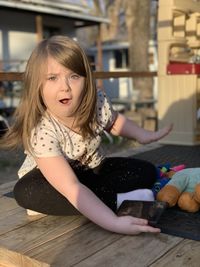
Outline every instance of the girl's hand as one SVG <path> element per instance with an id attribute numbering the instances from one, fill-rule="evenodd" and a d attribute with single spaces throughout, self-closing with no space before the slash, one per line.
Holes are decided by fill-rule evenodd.
<path id="1" fill-rule="evenodd" d="M 155 137 L 154 135 L 153 141 L 157 141 L 169 134 L 173 128 L 173 124 L 171 124 L 169 125 L 164 127 L 155 132 Z"/>
<path id="2" fill-rule="evenodd" d="M 159 131 L 153 131 L 145 129 L 139 126 L 134 122 L 123 115 L 122 114 L 118 114 L 117 118 L 111 129 L 111 133 L 114 135 L 118 136 L 122 136 L 128 138 L 137 140 L 138 142 L 142 144 L 146 144 L 157 141 L 161 139 L 170 133 L 173 127 L 173 124 L 171 124 L 158 130 Z"/>
<path id="3" fill-rule="evenodd" d="M 141 133 L 138 139 L 138 141 L 142 144 L 149 144 L 149 143 L 157 141 L 161 139 L 170 133 L 173 128 L 173 124 L 171 124 L 169 125 L 164 127 L 154 132 L 152 131 L 144 130 L 143 133 Z"/>
<path id="4" fill-rule="evenodd" d="M 148 221 L 147 220 L 134 217 L 130 216 L 119 216 L 121 217 L 117 217 L 115 226 L 114 227 L 113 231 L 121 234 L 136 235 L 137 235 L 142 232 L 160 233 L 160 229 L 159 228 L 155 228 L 151 226 L 148 225 Z"/>

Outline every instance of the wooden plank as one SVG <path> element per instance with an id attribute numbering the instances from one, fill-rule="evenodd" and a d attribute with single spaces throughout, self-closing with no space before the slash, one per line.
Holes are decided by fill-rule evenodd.
<path id="1" fill-rule="evenodd" d="M 18 253 L 0 247 L 0 267 L 49 267 L 50 265 L 40 262 Z"/>
<path id="2" fill-rule="evenodd" d="M 14 186 L 16 182 L 17 181 L 10 181 L 12 182 L 5 183 L 0 185 L 0 197 L 5 194 L 12 191 Z"/>
<path id="3" fill-rule="evenodd" d="M 119 240 L 105 247 L 101 250 L 77 264 L 75 266 L 81 267 L 105 266 L 113 266 L 117 267 L 126 266 L 142 267 L 147 266 L 164 255 L 167 251 L 173 248 L 183 240 L 182 238 L 175 237 L 168 235 L 162 234 L 154 235 L 149 233 L 147 234 L 141 234 L 137 236 L 125 236 Z M 164 265 L 160 264 L 159 267 Z"/>
<path id="4" fill-rule="evenodd" d="M 95 72 L 94 73 L 94 77 L 97 79 L 107 79 L 112 78 L 131 77 L 153 77 L 157 76 L 157 72 L 148 72 L 150 71 L 140 72 L 122 71 L 114 71 L 110 72 L 100 71 L 102 72 L 99 71 Z M 23 77 L 23 73 L 17 72 L 0 72 L 0 81 L 22 81 Z"/>
<path id="5" fill-rule="evenodd" d="M 9 215 L 10 211 L 13 212 L 13 210 L 18 210 L 18 209 L 22 210 L 21 209 L 14 199 L 9 197 L 3 196 L 0 199 L 0 220 L 6 216 L 7 215 Z"/>
<path id="6" fill-rule="evenodd" d="M 89 257 L 98 251 L 106 247 L 116 241 L 122 238 L 122 235 L 112 233 L 104 230 L 92 223 L 90 223 L 77 228 L 76 229 L 48 242 L 25 253 L 27 255 L 41 261 L 45 259 L 45 261 L 55 267 L 66 266 L 72 266 L 77 263 L 84 259 Z M 98 266 L 94 264 L 93 266 Z"/>
<path id="7" fill-rule="evenodd" d="M 30 256 L 38 260 L 49 259 L 46 261 L 56 267 L 63 266 L 74 266 L 120 266 L 131 266 L 134 262 L 134 267 L 148 266 L 149 263 L 160 257 L 184 239 L 161 234 L 159 235 L 153 235 L 149 234 L 136 236 L 125 236 L 108 232 L 91 223 L 80 227 L 66 235 L 61 236 L 52 242 L 46 243 L 45 246 L 41 246 L 27 253 Z"/>
<path id="8" fill-rule="evenodd" d="M 43 217 L 47 215 L 31 216 L 27 216 L 26 211 L 26 210 L 18 206 L 18 205 L 14 199 L 12 198 L 3 196 L 3 197 L 0 198 L 0 235 L 13 230 L 17 228 L 21 227 L 35 220 L 37 220 Z"/>
<path id="9" fill-rule="evenodd" d="M 179 0 L 167 0 L 169 1 L 164 0 L 160 0 L 159 2 L 159 6 L 166 6 L 166 5 L 171 7 L 171 9 L 173 9 L 184 10 L 187 14 L 187 12 L 189 13 L 196 12 L 200 12 L 200 7 L 198 1 Z"/>
<path id="10" fill-rule="evenodd" d="M 41 218 L 42 216 L 46 216 L 47 215 L 31 216 L 31 219 L 27 214 L 26 216 L 26 211 L 21 209 L 16 210 L 13 210 L 13 212 L 9 212 L 9 215 L 5 217 L 6 218 L 0 220 L 0 236 L 6 233 L 14 230 L 24 226 L 35 220 L 37 220 Z"/>
<path id="11" fill-rule="evenodd" d="M 173 248 L 160 259 L 150 266 L 153 267 L 161 267 L 159 266 L 165 267 L 169 267 L 167 266 L 174 267 L 189 267 L 187 266 L 195 267 L 199 267 L 200 265 L 200 252 L 199 254 L 200 248 L 200 242 L 186 239 L 185 240 Z"/>
<path id="12" fill-rule="evenodd" d="M 19 228 L 6 233 L 0 236 L 0 245 L 5 247 L 19 252 L 25 254 L 32 250 L 37 250 L 37 246 L 46 247 L 46 243 L 51 242 L 53 243 L 53 246 L 55 246 L 55 240 L 61 236 L 65 235 L 75 229 L 83 225 L 88 223 L 88 221 L 85 217 L 81 216 L 47 216 L 40 219 L 36 220 L 32 222 L 31 221 L 22 227 Z M 34 215 L 30 217 L 35 217 Z M 43 260 L 46 262 L 46 259 Z M 29 217 L 31 216 L 26 216 Z"/>
<path id="13" fill-rule="evenodd" d="M 94 72 L 94 77 L 97 79 L 101 78 L 102 79 L 116 78 L 127 77 L 134 78 L 149 77 L 153 77 L 157 76 L 157 72 L 148 72 L 150 71 L 143 72 L 139 72 L 123 71 L 116 71 L 108 72 L 101 71 L 97 72 Z"/>
<path id="14" fill-rule="evenodd" d="M 124 236 L 108 232 L 91 223 L 87 224 L 88 220 L 81 216 L 64 217 L 54 216 L 48 216 L 35 220 L 35 215 L 32 222 L 30 219 L 31 216 L 27 216 L 24 209 L 20 208 L 15 202 L 15 207 L 5 219 L 0 220 L 0 229 L 6 224 L 13 220 L 15 223 L 8 227 L 8 231 L 0 236 L 0 245 L 21 252 L 38 260 L 46 262 L 55 266 L 69 266 L 74 265 L 87 267 L 88 266 L 130 266 L 134 261 L 134 267 L 146 266 L 150 264 L 180 243 L 183 239 L 162 234 L 158 235 L 147 234 L 136 236 Z M 8 203 L 12 207 L 14 200 L 3 196 L 0 200 L 0 208 Z M 18 213 L 14 213 L 17 209 Z M 18 222 L 22 222 L 21 226 Z M 4 213 L 2 208 L 2 213 Z"/>
<path id="15" fill-rule="evenodd" d="M 0 81 L 21 81 L 23 76 L 23 73 L 17 72 L 0 72 Z"/>

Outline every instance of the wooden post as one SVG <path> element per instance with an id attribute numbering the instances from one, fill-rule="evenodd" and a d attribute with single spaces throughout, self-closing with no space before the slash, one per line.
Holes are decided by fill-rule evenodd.
<path id="1" fill-rule="evenodd" d="M 36 28 L 37 42 L 40 42 L 43 38 L 43 20 L 41 15 L 37 15 L 36 18 Z"/>
<path id="2" fill-rule="evenodd" d="M 98 31 L 97 46 L 97 71 L 102 71 L 103 69 L 103 61 L 102 56 L 103 58 L 102 49 L 102 43 L 101 28 L 101 23 L 98 27 Z M 103 82 L 102 79 L 98 79 L 97 82 L 97 87 L 100 87 L 102 90 L 103 86 Z"/>

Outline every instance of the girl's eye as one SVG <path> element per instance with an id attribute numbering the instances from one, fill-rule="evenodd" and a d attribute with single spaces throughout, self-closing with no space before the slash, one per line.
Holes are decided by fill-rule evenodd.
<path id="1" fill-rule="evenodd" d="M 58 77 L 55 76 L 49 76 L 47 79 L 51 81 L 57 80 L 55 79 Z"/>
<path id="2" fill-rule="evenodd" d="M 72 74 L 70 77 L 71 80 L 78 80 L 80 77 L 80 75 L 76 74 Z"/>

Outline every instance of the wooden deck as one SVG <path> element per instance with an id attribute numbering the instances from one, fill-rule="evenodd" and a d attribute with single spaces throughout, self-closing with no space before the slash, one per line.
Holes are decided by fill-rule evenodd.
<path id="1" fill-rule="evenodd" d="M 189 266 L 196 267 L 200 267 L 200 242 L 181 238 L 164 234 L 153 234 L 147 233 L 136 236 L 128 236 L 112 233 L 104 230 L 92 223 L 82 216 L 71 216 L 67 217 L 53 216 L 27 216 L 25 210 L 17 205 L 14 199 L 5 195 L 13 189 L 14 181 L 0 186 L 0 267 L 10 266 L 21 267 L 37 266 L 43 267 L 48 265 L 58 267 L 73 266 L 92 267 L 97 266 L 104 267 L 127 267 L 131 266 L 136 267 L 144 267 L 148 266 L 155 267 L 180 267 Z M 22 262 L 22 257 L 14 259 L 3 249 L 8 249 L 26 256 L 26 263 Z M 11 263 L 5 265 L 5 259 Z M 14 256 L 20 254 L 11 254 Z M 33 262 L 29 263 L 32 258 Z M 3 255 L 2 251 L 5 251 Z"/>
<path id="2" fill-rule="evenodd" d="M 0 246 L 25 255 L 42 262 L 47 263 L 51 266 L 61 267 L 68 266 L 102 266 L 115 266 L 124 267 L 128 266 L 141 267 L 147 266 L 156 267 L 166 266 L 176 267 L 191 266 L 196 267 L 200 266 L 200 242 L 189 240 L 164 234 L 141 234 L 137 236 L 125 236 L 108 232 L 95 225 L 82 216 L 58 217 L 60 216 L 35 216 L 33 217 L 27 216 L 25 210 L 19 207 L 16 203 L 14 199 L 3 195 L 12 190 L 13 183 L 9 183 L 0 186 Z M 25 267 L 34 266 L 44 266 L 40 265 L 26 264 Z M 9 266 L 23 266 L 21 265 L 4 265 Z M 1 264 L 1 258 L 0 257 L 0 266 L 5 266 Z"/>

